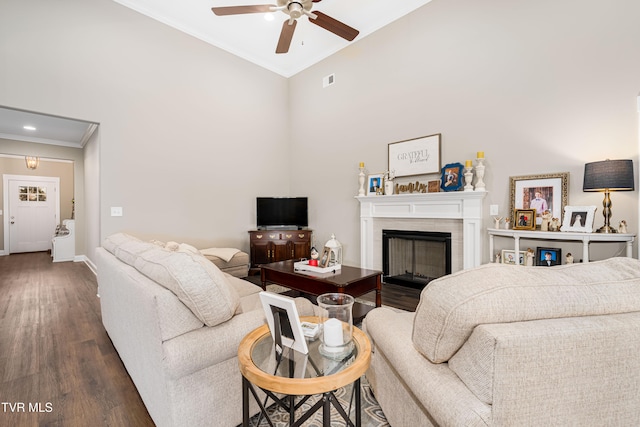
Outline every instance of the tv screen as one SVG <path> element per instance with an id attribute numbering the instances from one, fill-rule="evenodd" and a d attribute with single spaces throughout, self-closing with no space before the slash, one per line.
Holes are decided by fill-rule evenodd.
<path id="1" fill-rule="evenodd" d="M 285 197 L 258 197 L 256 207 L 257 224 L 258 228 L 293 227 L 301 228 L 308 226 L 308 201 L 307 197 L 295 197 L 291 198 Z"/>

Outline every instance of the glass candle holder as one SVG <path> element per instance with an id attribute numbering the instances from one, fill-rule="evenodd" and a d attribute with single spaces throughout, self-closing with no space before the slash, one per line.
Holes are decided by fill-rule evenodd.
<path id="1" fill-rule="evenodd" d="M 319 350 L 322 355 L 334 359 L 342 359 L 352 353 L 353 349 L 353 317 L 352 313 L 354 301 L 353 297 L 349 295 L 340 293 L 326 293 L 317 297 L 318 306 L 321 308 L 320 320 L 323 326 Z"/>

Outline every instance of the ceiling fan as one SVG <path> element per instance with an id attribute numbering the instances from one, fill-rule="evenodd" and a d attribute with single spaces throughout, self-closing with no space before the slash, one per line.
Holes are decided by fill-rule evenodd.
<path id="1" fill-rule="evenodd" d="M 322 0 L 277 0 L 277 5 L 268 5 L 270 4 L 217 7 L 212 8 L 213 13 L 219 16 L 233 15 L 255 13 L 266 13 L 280 11 L 290 16 L 284 21 L 276 49 L 276 54 L 282 54 L 288 52 L 297 23 L 297 19 L 305 15 L 309 18 L 309 21 L 351 42 L 359 33 L 359 31 L 321 12 L 317 11 L 311 12 L 312 4 Z"/>

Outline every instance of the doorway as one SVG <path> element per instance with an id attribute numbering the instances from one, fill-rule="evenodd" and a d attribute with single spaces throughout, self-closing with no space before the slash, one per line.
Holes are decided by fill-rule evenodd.
<path id="1" fill-rule="evenodd" d="M 7 253 L 33 252 L 51 250 L 51 240 L 60 217 L 60 178 L 56 177 L 9 175 L 3 175 L 3 183 L 4 205 L 7 211 L 4 216 L 4 246 Z"/>

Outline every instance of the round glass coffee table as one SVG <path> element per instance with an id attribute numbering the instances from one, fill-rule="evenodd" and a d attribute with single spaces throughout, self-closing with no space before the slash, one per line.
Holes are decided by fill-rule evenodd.
<path id="1" fill-rule="evenodd" d="M 348 425 L 359 427 L 361 423 L 361 388 L 360 379 L 370 365 L 371 353 L 371 342 L 360 329 L 353 327 L 354 350 L 351 354 L 339 360 L 331 359 L 324 356 L 319 352 L 320 338 L 313 341 L 307 340 L 308 354 L 303 354 L 286 347 L 281 356 L 276 353 L 274 343 L 266 323 L 248 334 L 239 345 L 238 353 L 239 367 L 242 375 L 243 403 L 243 426 L 248 427 L 250 418 L 249 395 L 251 394 L 260 407 L 261 415 L 267 417 L 268 400 L 289 412 L 289 426 L 299 426 L 306 421 L 322 407 L 323 413 L 323 426 L 331 426 L 331 409 L 332 405 Z M 349 408 L 343 408 L 334 393 L 338 389 L 353 383 Z M 315 395 L 323 395 L 311 407 L 296 419 L 295 411 Z M 349 414 L 352 403 L 355 403 L 355 423 L 351 421 Z M 319 323 L 320 319 L 316 317 L 302 317 L 301 321 Z M 255 387 L 259 387 L 266 395 L 265 399 L 260 399 Z"/>

